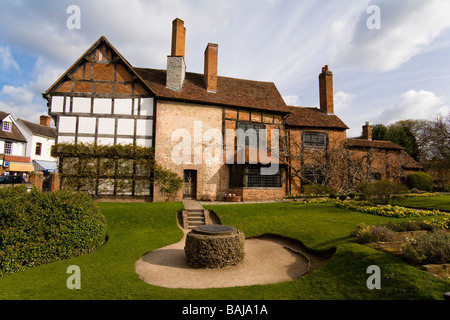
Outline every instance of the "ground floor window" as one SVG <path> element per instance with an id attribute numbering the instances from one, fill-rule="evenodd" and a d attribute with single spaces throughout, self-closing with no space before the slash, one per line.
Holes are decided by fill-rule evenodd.
<path id="1" fill-rule="evenodd" d="M 266 175 L 261 174 L 261 169 L 265 166 L 259 165 L 230 165 L 230 188 L 250 187 L 273 188 L 281 187 L 281 172 L 279 169 L 276 174 Z"/>
<path id="2" fill-rule="evenodd" d="M 304 179 L 303 184 L 322 184 L 325 180 L 325 176 L 324 176 L 322 168 L 314 166 L 312 167 L 308 167 L 304 169 Z"/>

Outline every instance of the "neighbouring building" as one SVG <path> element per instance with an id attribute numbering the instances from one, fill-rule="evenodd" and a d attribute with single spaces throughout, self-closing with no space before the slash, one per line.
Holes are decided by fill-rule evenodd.
<path id="1" fill-rule="evenodd" d="M 365 180 L 367 175 L 374 179 L 383 178 L 397 178 L 408 170 L 418 169 L 401 147 L 385 142 L 372 141 L 367 136 L 357 139 L 346 138 L 347 126 L 334 114 L 333 97 L 333 75 L 326 65 L 319 76 L 320 108 L 306 108 L 286 105 L 274 83 L 218 76 L 218 44 L 208 43 L 204 53 L 204 73 L 186 72 L 185 51 L 186 30 L 182 20 L 174 19 L 172 27 L 172 44 L 166 70 L 134 67 L 102 36 L 42 95 L 48 100 L 49 114 L 56 123 L 56 143 L 107 145 L 129 144 L 154 148 L 155 161 L 184 179 L 184 187 L 175 198 L 222 199 L 226 193 L 240 194 L 244 200 L 275 199 L 301 192 L 303 184 L 322 183 L 338 187 Z M 135 196 L 150 195 L 153 201 L 161 201 L 165 199 L 156 185 L 151 184 L 144 194 L 128 190 L 120 194 Z M 69 165 L 60 159 L 59 168 L 64 176 L 64 166 Z M 121 195 L 115 191 L 104 190 L 106 195 Z M 99 196 L 103 193 L 96 187 L 96 192 Z"/>
<path id="2" fill-rule="evenodd" d="M 0 166 L 0 175 L 23 175 L 34 171 L 34 168 L 30 162 L 30 157 L 26 155 L 27 140 L 26 139 L 20 130 L 15 120 L 11 114 L 0 111 Z"/>
<path id="3" fill-rule="evenodd" d="M 57 159 L 51 155 L 52 146 L 55 146 L 56 134 L 56 129 L 50 126 L 51 117 L 45 115 L 41 115 L 39 124 L 24 120 L 19 118 L 16 123 L 22 133 L 27 141 L 25 155 L 29 157 L 36 171 L 41 171 L 47 173 L 57 171 Z"/>

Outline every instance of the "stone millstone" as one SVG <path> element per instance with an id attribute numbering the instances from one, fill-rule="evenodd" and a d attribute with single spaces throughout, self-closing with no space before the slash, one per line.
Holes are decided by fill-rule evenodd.
<path id="1" fill-rule="evenodd" d="M 184 248 L 188 263 L 195 268 L 221 268 L 238 264 L 245 257 L 244 244 L 245 238 L 243 232 L 233 227 L 220 225 L 203 225 L 195 228 L 186 235 L 185 249 Z"/>

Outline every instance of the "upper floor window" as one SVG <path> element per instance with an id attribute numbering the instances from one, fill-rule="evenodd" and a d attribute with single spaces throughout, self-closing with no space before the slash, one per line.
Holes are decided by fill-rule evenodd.
<path id="1" fill-rule="evenodd" d="M 242 142 L 242 138 L 244 139 L 244 143 L 246 147 L 254 148 L 258 148 L 260 144 L 265 147 L 266 145 L 266 134 L 262 133 L 261 136 L 259 131 L 265 129 L 265 125 L 259 123 L 243 122 L 237 122 L 237 129 L 243 129 L 243 136 L 241 137 L 237 136 L 238 145 Z"/>
<path id="2" fill-rule="evenodd" d="M 42 149 L 42 143 L 38 142 L 37 141 L 35 151 L 35 155 L 41 155 Z"/>
<path id="3" fill-rule="evenodd" d="M 303 145 L 306 146 L 321 147 L 325 147 L 326 145 L 326 140 L 327 136 L 326 133 L 308 132 L 307 132 L 303 134 Z"/>
<path id="4" fill-rule="evenodd" d="M 12 153 L 12 142 L 5 141 L 4 144 L 4 154 L 7 155 L 11 155 Z"/>
<path id="5" fill-rule="evenodd" d="M 9 121 L 3 121 L 3 131 L 9 131 L 10 133 L 11 129 L 11 122 Z"/>

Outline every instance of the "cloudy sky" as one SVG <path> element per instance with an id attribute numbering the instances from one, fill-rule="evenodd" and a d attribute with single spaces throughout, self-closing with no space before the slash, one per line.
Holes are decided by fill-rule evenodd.
<path id="1" fill-rule="evenodd" d="M 47 113 L 46 102 L 41 95 L 103 34 L 133 66 L 166 69 L 166 56 L 170 53 L 172 19 L 177 18 L 184 20 L 186 29 L 186 71 L 203 73 L 203 52 L 208 42 L 219 44 L 219 75 L 239 78 L 274 82 L 287 104 L 309 107 L 319 106 L 318 75 L 326 63 L 334 75 L 335 112 L 350 128 L 348 136 L 359 136 L 363 122 L 388 124 L 403 119 L 433 119 L 438 113 L 447 114 L 450 110 L 450 1 L 442 0 L 246 0 L 0 0 L 0 111 L 12 113 L 14 117 L 37 122 L 39 115 Z M 80 9 L 79 20 L 73 20 L 75 12 L 67 9 L 74 4 Z M 78 22 L 80 29 L 69 28 Z"/>

